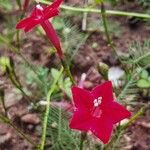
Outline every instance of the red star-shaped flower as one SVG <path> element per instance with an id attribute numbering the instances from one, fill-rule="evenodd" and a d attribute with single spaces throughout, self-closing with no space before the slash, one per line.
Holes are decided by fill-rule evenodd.
<path id="1" fill-rule="evenodd" d="M 22 20 L 17 24 L 16 28 L 18 29 L 22 29 L 26 32 L 30 31 L 33 28 L 37 25 L 40 24 L 46 33 L 49 39 L 52 43 L 56 49 L 58 54 L 62 59 L 63 56 L 62 49 L 61 49 L 59 37 L 58 37 L 56 32 L 52 25 L 48 20 L 48 19 L 58 15 L 59 11 L 58 9 L 63 0 L 56 0 L 55 2 L 50 5 L 46 7 L 39 4 L 37 4 L 35 8 L 33 10 L 30 16 Z"/>
<path id="2" fill-rule="evenodd" d="M 74 114 L 70 123 L 70 128 L 80 130 L 85 132 L 90 131 L 97 137 L 105 144 L 108 143 L 109 140 L 113 129 L 113 125 L 122 120 L 131 116 L 131 114 L 128 110 L 118 103 L 114 101 L 113 96 L 112 85 L 113 84 L 109 81 L 103 84 L 96 87 L 90 92 L 86 90 L 77 87 L 73 87 L 72 90 L 73 97 L 75 109 Z"/>

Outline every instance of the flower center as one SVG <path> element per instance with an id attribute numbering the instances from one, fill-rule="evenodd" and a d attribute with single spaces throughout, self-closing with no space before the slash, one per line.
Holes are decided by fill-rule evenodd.
<path id="1" fill-rule="evenodd" d="M 43 11 L 43 9 L 41 5 L 39 4 L 37 4 L 36 7 L 38 9 L 42 11 Z"/>
<path id="2" fill-rule="evenodd" d="M 97 99 L 94 99 L 93 104 L 94 102 L 94 107 L 98 107 L 101 103 L 102 99 L 102 97 L 98 97 Z"/>
<path id="3" fill-rule="evenodd" d="M 98 118 L 100 118 L 102 113 L 102 111 L 99 106 L 100 106 L 102 99 L 102 97 L 98 97 L 96 100 L 95 98 L 93 102 L 94 104 L 94 108 L 92 112 L 92 116 Z"/>

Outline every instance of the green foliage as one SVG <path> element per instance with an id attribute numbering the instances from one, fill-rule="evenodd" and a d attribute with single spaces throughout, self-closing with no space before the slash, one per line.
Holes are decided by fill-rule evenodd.
<path id="1" fill-rule="evenodd" d="M 150 8 L 150 1 L 148 0 L 138 0 L 139 3 L 144 7 Z"/>
<path id="2" fill-rule="evenodd" d="M 6 73 L 7 68 L 11 69 L 10 59 L 7 57 L 2 57 L 4 56 L 0 57 L 0 70 L 2 73 Z"/>
<path id="3" fill-rule="evenodd" d="M 113 5 L 116 5 L 119 1 L 120 0 L 106 0 Z"/>
<path id="4" fill-rule="evenodd" d="M 79 142 L 80 138 L 79 137 L 79 133 L 75 133 L 75 132 L 70 130 L 68 126 L 69 118 L 68 112 L 63 111 L 61 108 L 59 108 L 51 107 L 49 115 L 48 123 L 47 138 L 48 139 L 47 144 L 49 140 L 51 142 L 49 147 L 47 147 L 47 149 L 56 150 L 72 150 L 72 148 L 76 150 L 79 150 Z"/>
<path id="5" fill-rule="evenodd" d="M 16 0 L 16 2 L 19 7 L 20 9 L 21 7 L 21 0 Z"/>
<path id="6" fill-rule="evenodd" d="M 3 1 L 5 0 L 0 0 L 0 8 L 2 8 L 6 10 L 11 10 L 12 8 L 12 2 L 11 4 L 10 0 L 7 0 Z"/>
<path id="7" fill-rule="evenodd" d="M 64 76 L 61 76 L 61 77 L 58 82 L 58 87 L 64 92 L 65 92 L 66 95 L 70 98 L 71 98 L 71 89 L 70 91 L 72 83 L 71 82 L 69 77 L 64 78 Z M 51 75 L 53 78 L 54 80 L 59 73 L 59 70 L 52 68 L 51 71 Z"/>
<path id="8" fill-rule="evenodd" d="M 58 76 L 59 72 L 60 71 L 52 67 L 50 71 L 48 68 L 42 67 L 34 67 L 37 74 L 35 74 L 34 70 L 33 72 L 29 66 L 25 65 L 24 67 L 23 65 L 24 74 L 26 74 L 26 83 L 35 90 L 38 96 L 44 98 L 46 95 L 48 91 L 50 86 L 51 86 L 53 80 Z M 53 98 L 57 98 L 57 100 L 61 100 L 61 96 L 62 96 L 61 92 L 62 92 L 68 96 L 69 98 L 71 97 L 71 93 L 70 89 L 72 84 L 69 78 L 62 75 L 59 80 L 57 86 L 53 95 Z"/>
<path id="9" fill-rule="evenodd" d="M 150 88 L 150 82 L 149 81 L 144 79 L 140 79 L 139 81 L 138 79 L 137 86 L 140 88 Z"/>
<path id="10" fill-rule="evenodd" d="M 62 44 L 63 49 L 65 52 L 68 62 L 70 62 L 73 58 L 74 56 L 78 51 L 81 45 L 84 44 L 89 35 L 90 34 L 80 32 L 80 31 L 76 25 L 72 25 L 69 20 L 68 18 L 67 18 L 58 17 L 53 20 L 53 25 L 57 28 L 55 29 L 59 30 Z"/>
<path id="11" fill-rule="evenodd" d="M 143 70 L 141 73 L 140 77 L 144 79 L 148 79 L 149 74 L 147 70 Z"/>
<path id="12" fill-rule="evenodd" d="M 101 4 L 104 0 L 96 0 L 94 1 L 98 4 Z"/>
<path id="13" fill-rule="evenodd" d="M 132 77 L 130 77 L 130 78 L 126 83 L 124 87 L 122 89 L 120 93 L 117 98 L 118 101 L 125 104 L 129 105 L 130 104 L 134 104 L 137 99 L 138 95 L 138 89 L 136 85 L 136 83 L 135 76 L 137 76 L 136 72 L 135 74 L 134 73 Z"/>
<path id="14" fill-rule="evenodd" d="M 129 47 L 129 53 L 131 58 L 129 58 L 126 62 L 131 64 L 134 65 L 138 65 L 142 67 L 144 67 L 149 64 L 150 64 L 150 39 L 146 40 L 145 40 L 143 44 L 142 43 L 136 42 L 132 43 Z"/>
<path id="15" fill-rule="evenodd" d="M 135 102 L 133 101 L 136 100 L 138 95 L 137 96 L 139 88 L 147 88 L 149 87 L 149 83 L 148 79 L 149 77 L 148 73 L 145 69 L 149 67 L 150 63 L 150 40 L 145 40 L 143 43 L 135 42 L 130 45 L 129 46 L 129 53 L 130 57 L 124 62 L 128 64 L 129 64 L 133 67 L 130 68 L 130 73 L 126 76 L 129 76 L 127 83 L 124 87 L 122 91 L 118 97 L 119 100 L 123 100 L 123 103 L 125 100 L 125 104 L 127 101 L 127 104 L 131 102 Z"/>
<path id="16" fill-rule="evenodd" d="M 10 50 L 14 52 L 18 52 L 18 49 L 17 48 L 13 46 L 12 42 L 13 40 L 12 41 L 14 34 L 13 32 L 12 34 L 2 35 L 0 33 L 0 47 L 3 47 Z"/>
<path id="17" fill-rule="evenodd" d="M 26 73 L 26 83 L 29 84 L 27 85 L 31 87 L 33 91 L 32 91 L 35 95 L 35 93 L 33 92 L 35 90 L 37 95 L 40 97 L 41 95 L 41 97 L 45 97 L 46 94 L 48 90 L 48 86 L 49 88 L 51 83 L 50 81 L 51 81 L 49 76 L 48 69 L 43 67 L 40 67 L 36 68 L 35 66 L 36 75 L 35 73 L 29 66 L 25 65 L 23 66 L 22 67 L 22 68 L 24 72 L 25 75 Z"/>
<path id="18" fill-rule="evenodd" d="M 150 80 L 150 76 L 147 70 L 143 70 L 140 75 L 140 78 L 137 82 L 137 86 L 140 88 L 150 88 L 150 82 L 149 78 Z"/>

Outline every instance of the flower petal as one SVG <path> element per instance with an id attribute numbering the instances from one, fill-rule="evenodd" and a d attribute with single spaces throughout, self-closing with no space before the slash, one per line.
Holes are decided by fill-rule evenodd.
<path id="1" fill-rule="evenodd" d="M 44 6 L 41 5 L 36 5 L 36 7 L 35 6 L 31 14 L 31 17 L 35 18 L 35 19 L 41 19 L 43 16 L 44 15 Z M 37 8 L 38 6 L 41 7 L 41 9 Z M 41 10 L 42 9 L 42 10 Z"/>
<path id="2" fill-rule="evenodd" d="M 27 32 L 31 30 L 33 28 L 41 22 L 38 20 L 33 20 L 33 21 L 28 23 L 28 24 L 24 29 L 25 32 Z"/>
<path id="3" fill-rule="evenodd" d="M 111 135 L 113 128 L 113 123 L 109 119 L 102 115 L 103 116 L 98 119 L 93 119 L 96 121 L 93 121 L 93 125 L 91 129 L 90 129 L 94 135 L 100 139 L 104 144 L 108 143 L 111 136 Z"/>
<path id="4" fill-rule="evenodd" d="M 44 20 L 46 20 L 52 17 L 57 16 L 59 12 L 58 9 L 52 9 L 54 10 L 48 11 L 48 12 L 44 14 Z"/>
<path id="5" fill-rule="evenodd" d="M 38 8 L 34 7 L 31 13 L 31 17 L 35 17 L 36 15 L 36 9 Z"/>
<path id="6" fill-rule="evenodd" d="M 105 112 L 107 116 L 108 117 L 112 120 L 114 124 L 121 121 L 122 120 L 126 118 L 129 118 L 131 115 L 131 113 L 124 107 L 118 103 L 116 102 L 114 102 L 110 104 L 108 108 L 108 109 L 105 110 Z"/>
<path id="7" fill-rule="evenodd" d="M 28 25 L 28 23 L 32 22 L 33 18 L 31 17 L 27 17 L 29 18 L 26 18 L 22 20 L 16 25 L 16 29 L 20 29 L 23 28 Z"/>
<path id="8" fill-rule="evenodd" d="M 43 22 L 41 22 L 41 25 L 45 31 L 49 39 L 52 43 L 56 49 L 59 56 L 61 59 L 63 57 L 63 53 L 60 45 L 60 41 L 58 36 L 56 32 L 51 23 L 47 20 Z"/>
<path id="9" fill-rule="evenodd" d="M 55 9 L 58 8 L 63 1 L 64 0 L 55 0 L 52 4 L 45 8 L 44 13 L 49 10 L 51 9 Z"/>
<path id="10" fill-rule="evenodd" d="M 72 86 L 72 91 L 74 103 L 76 108 L 81 110 L 85 110 L 89 112 L 90 112 L 93 107 L 93 99 L 89 91 L 88 91 L 84 89 L 79 88 L 75 86 L 73 88 Z"/>
<path id="11" fill-rule="evenodd" d="M 70 128 L 84 131 L 88 131 L 90 129 L 91 123 L 90 121 L 91 117 L 86 111 L 77 111 L 79 110 L 75 111 L 73 116 L 69 125 Z"/>
<path id="12" fill-rule="evenodd" d="M 102 105 L 106 105 L 111 102 L 113 101 L 113 96 L 112 85 L 111 81 L 108 81 L 94 88 L 91 93 L 93 94 L 94 98 L 102 97 Z"/>

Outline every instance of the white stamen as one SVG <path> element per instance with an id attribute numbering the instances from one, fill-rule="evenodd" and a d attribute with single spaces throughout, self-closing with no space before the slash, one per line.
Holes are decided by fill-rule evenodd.
<path id="1" fill-rule="evenodd" d="M 102 101 L 102 97 L 98 97 L 97 99 L 94 99 L 93 104 L 94 102 L 94 107 L 98 107 L 101 103 Z"/>
<path id="2" fill-rule="evenodd" d="M 98 100 L 98 104 L 100 105 L 101 104 L 101 100 Z"/>
<path id="3" fill-rule="evenodd" d="M 94 101 L 94 104 L 97 103 L 97 99 L 94 99 L 93 103 Z"/>
<path id="4" fill-rule="evenodd" d="M 98 97 L 98 100 L 102 100 L 102 97 Z"/>
<path id="5" fill-rule="evenodd" d="M 99 106 L 99 103 L 95 102 L 97 103 L 94 103 L 94 106 L 97 107 Z"/>
<path id="6" fill-rule="evenodd" d="M 39 4 L 37 4 L 36 7 L 38 9 L 42 11 L 43 11 L 43 9 L 41 5 Z"/>

